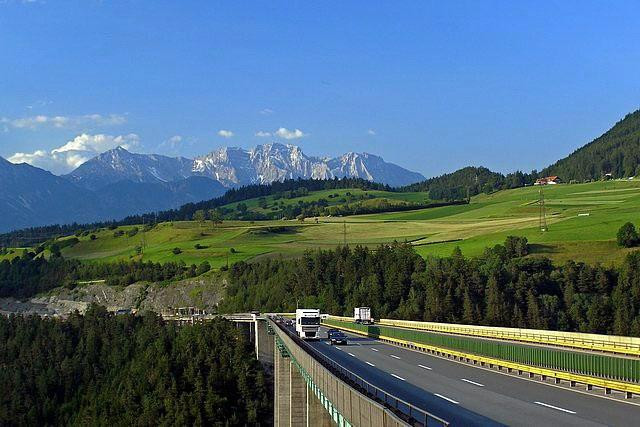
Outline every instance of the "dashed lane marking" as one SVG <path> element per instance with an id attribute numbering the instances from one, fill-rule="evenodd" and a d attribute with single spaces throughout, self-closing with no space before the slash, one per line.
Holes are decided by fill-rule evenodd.
<path id="1" fill-rule="evenodd" d="M 461 379 L 461 380 L 468 383 L 481 387 L 484 387 L 484 385 L 480 383 L 464 378 Z"/>
<path id="2" fill-rule="evenodd" d="M 447 397 L 437 393 L 433 393 L 436 394 L 434 395 L 448 401 L 454 404 L 459 404 L 459 402 Z"/>
<path id="3" fill-rule="evenodd" d="M 577 412 L 566 409 L 552 405 L 537 401 L 533 403 L 546 407 L 556 410 L 571 414 L 577 414 L 575 413 Z"/>

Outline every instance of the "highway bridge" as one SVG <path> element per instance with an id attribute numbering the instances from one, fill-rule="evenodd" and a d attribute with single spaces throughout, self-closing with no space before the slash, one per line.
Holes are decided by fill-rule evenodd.
<path id="1" fill-rule="evenodd" d="M 279 426 L 339 425 L 344 426 L 455 425 L 636 425 L 640 416 L 640 340 L 633 338 L 482 327 L 383 320 L 372 326 L 359 325 L 346 318 L 329 316 L 321 329 L 323 338 L 328 328 L 340 328 L 347 333 L 350 342 L 345 346 L 330 345 L 327 340 L 305 341 L 298 338 L 291 326 L 282 316 L 246 313 L 224 316 L 246 329 L 256 346 L 257 357 L 273 372 L 275 382 L 274 423 Z"/>

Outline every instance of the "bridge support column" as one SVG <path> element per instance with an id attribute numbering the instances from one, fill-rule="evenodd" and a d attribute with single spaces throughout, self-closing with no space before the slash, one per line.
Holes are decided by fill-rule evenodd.
<path id="1" fill-rule="evenodd" d="M 290 385 L 290 378 L 291 364 L 289 358 L 283 356 L 280 352 L 276 352 L 274 360 L 275 369 L 274 378 L 274 426 L 289 426 L 290 422 L 290 398 L 291 392 Z"/>
<path id="2" fill-rule="evenodd" d="M 308 389 L 307 398 L 307 427 L 330 427 L 334 425 L 333 421 L 327 410 L 323 405 L 319 397 L 314 394 L 312 390 Z"/>
<path id="3" fill-rule="evenodd" d="M 274 363 L 274 354 L 275 348 L 274 341 L 274 337 L 270 335 L 268 331 L 267 322 L 263 320 L 256 320 L 256 352 L 258 360 L 266 367 L 272 367 Z"/>
<path id="4" fill-rule="evenodd" d="M 308 420 L 308 397 L 309 391 L 305 380 L 295 366 L 290 362 L 289 372 L 290 390 L 290 406 L 289 410 L 290 414 L 290 421 L 289 425 L 292 427 L 306 427 Z"/>

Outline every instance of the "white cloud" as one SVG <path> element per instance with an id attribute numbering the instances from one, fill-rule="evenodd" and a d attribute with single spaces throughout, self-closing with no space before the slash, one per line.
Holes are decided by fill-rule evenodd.
<path id="1" fill-rule="evenodd" d="M 182 142 L 183 138 L 181 135 L 175 135 L 168 139 L 168 141 L 169 143 L 175 145 L 180 144 L 178 143 Z"/>
<path id="2" fill-rule="evenodd" d="M 265 115 L 270 115 L 274 113 L 275 113 L 275 111 L 269 108 L 265 108 L 260 111 L 260 114 Z"/>
<path id="3" fill-rule="evenodd" d="M 126 117 L 122 115 L 116 114 L 103 115 L 99 114 L 87 114 L 89 115 L 71 116 L 56 116 L 38 115 L 19 118 L 10 118 L 4 117 L 0 119 L 0 122 L 10 127 L 20 129 L 35 129 L 44 127 L 65 128 L 70 128 L 93 125 L 100 126 L 109 126 L 120 125 L 126 122 Z"/>
<path id="4" fill-rule="evenodd" d="M 271 132 L 263 131 L 259 131 L 255 133 L 256 138 L 257 137 L 268 137 L 272 136 L 272 134 Z"/>
<path id="5" fill-rule="evenodd" d="M 134 134 L 115 136 L 100 134 L 93 135 L 84 133 L 77 136 L 62 146 L 49 151 L 43 150 L 37 150 L 31 153 L 23 153 L 19 152 L 8 158 L 8 160 L 14 163 L 25 163 L 48 170 L 56 174 L 63 174 L 71 171 L 95 156 L 103 152 L 120 146 L 126 149 L 132 149 L 139 145 L 139 139 L 138 135 Z"/>
<path id="6" fill-rule="evenodd" d="M 159 150 L 173 154 L 177 153 L 179 147 L 183 146 L 185 143 L 183 136 L 179 135 L 175 135 L 162 142 L 158 147 Z"/>
<path id="7" fill-rule="evenodd" d="M 375 130 L 371 129 L 368 129 L 367 134 L 373 136 L 375 136 L 377 134 Z"/>
<path id="8" fill-rule="evenodd" d="M 234 134 L 233 132 L 229 130 L 222 129 L 218 131 L 218 135 L 225 138 L 230 138 L 234 136 Z"/>
<path id="9" fill-rule="evenodd" d="M 283 127 L 280 127 L 275 133 L 275 135 L 288 140 L 294 139 L 298 139 L 307 136 L 307 134 L 304 134 L 300 129 L 290 130 L 287 129 Z"/>

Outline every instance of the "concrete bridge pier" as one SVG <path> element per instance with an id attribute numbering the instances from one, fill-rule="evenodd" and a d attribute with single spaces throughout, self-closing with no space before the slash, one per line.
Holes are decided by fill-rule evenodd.
<path id="1" fill-rule="evenodd" d="M 275 353 L 274 360 L 275 371 L 274 376 L 275 381 L 274 400 L 274 425 L 278 427 L 326 427 L 334 425 L 330 416 L 320 401 L 310 389 L 307 383 L 286 352 L 279 351 Z"/>

